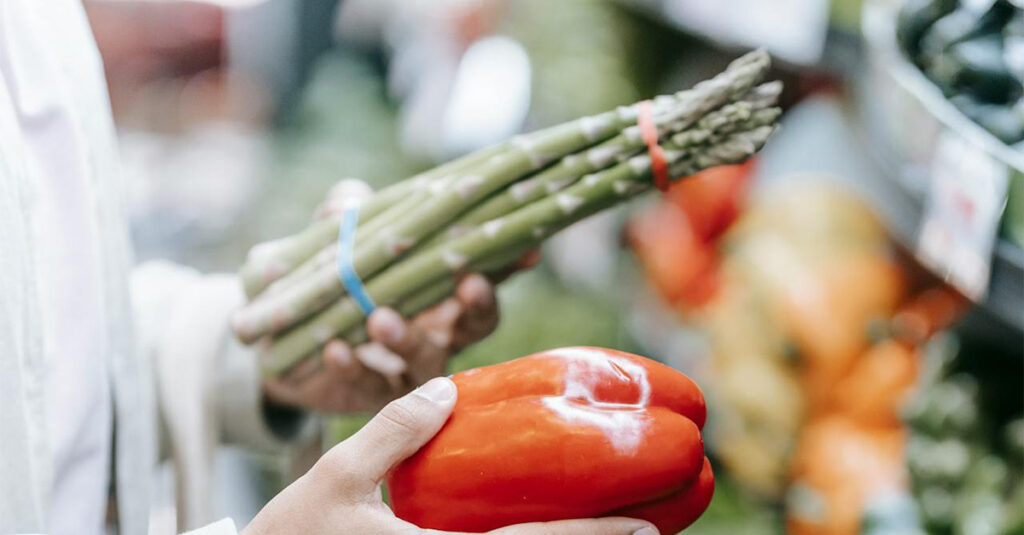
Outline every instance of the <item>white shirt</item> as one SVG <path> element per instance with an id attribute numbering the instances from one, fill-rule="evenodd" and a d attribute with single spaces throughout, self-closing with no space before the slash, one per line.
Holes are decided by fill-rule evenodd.
<path id="1" fill-rule="evenodd" d="M 233 339 L 227 317 L 245 298 L 235 276 L 204 275 L 177 265 L 155 262 L 133 269 L 112 123 L 101 62 L 79 0 L 0 0 L 0 484 L 0 533 L 102 534 L 108 488 L 116 485 L 119 532 L 130 535 L 146 535 L 150 480 L 158 452 L 174 461 L 179 530 L 197 527 L 216 519 L 210 492 L 214 450 L 222 442 L 279 451 L 288 440 L 310 437 L 316 422 L 309 418 L 287 438 L 275 434 L 264 418 L 257 355 Z M 203 535 L 235 533 L 230 518 L 200 530 Z"/>
<path id="2" fill-rule="evenodd" d="M 30 225 L 34 239 L 43 314 L 47 427 L 53 465 L 48 517 L 51 534 L 103 534 L 110 465 L 112 430 L 112 398 L 107 358 L 106 321 L 100 281 L 96 223 L 92 213 L 95 201 L 89 163 L 90 149 L 80 126 L 83 119 L 69 90 L 75 86 L 60 65 L 67 63 L 66 47 L 53 46 L 46 40 L 55 27 L 69 37 L 82 33 L 81 7 L 64 1 L 9 0 L 0 30 L 0 77 L 12 99 L 25 150 L 21 156 L 36 176 L 34 195 L 35 210 Z"/>

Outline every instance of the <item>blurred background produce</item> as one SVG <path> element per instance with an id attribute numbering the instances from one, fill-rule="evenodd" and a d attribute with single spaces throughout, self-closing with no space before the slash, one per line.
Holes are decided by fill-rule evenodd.
<path id="1" fill-rule="evenodd" d="M 495 141 L 692 84 L 715 73 L 743 50 L 762 45 L 776 57 L 774 77 L 785 81 L 783 128 L 753 163 L 707 171 L 673 188 L 582 223 L 545 247 L 542 264 L 501 287 L 502 324 L 494 335 L 451 361 L 453 372 L 557 346 L 593 344 L 644 354 L 675 366 L 698 380 L 709 398 L 708 446 L 719 484 L 710 509 L 687 534 L 837 533 L 943 533 L 968 535 L 1024 532 L 1022 431 L 1024 381 L 1024 149 L 1021 145 L 1024 9 L 1018 0 L 559 0 L 448 0 L 422 3 L 387 0 L 84 1 L 105 62 L 128 184 L 132 187 L 133 231 L 140 259 L 163 256 L 213 270 L 234 271 L 252 244 L 299 231 L 326 190 L 342 177 L 361 177 L 378 188 Z M 219 510 L 241 522 L 320 450 L 264 459 L 225 449 L 218 462 Z M 363 421 L 355 417 L 331 419 L 324 426 L 324 446 L 339 441 Z M 166 533 L 174 531 L 170 472 L 157 514 Z"/>
<path id="2" fill-rule="evenodd" d="M 1024 66 L 1017 50 L 1024 35 L 1024 15 L 1008 1 L 981 3 L 938 1 L 909 1 L 900 11 L 897 37 L 906 54 L 942 91 L 945 96 L 968 117 L 1005 143 L 1010 145 L 1024 141 L 1024 89 L 1021 82 Z"/>
<path id="3" fill-rule="evenodd" d="M 961 347 L 949 338 L 940 338 L 924 359 L 920 384 L 904 413 L 909 432 L 906 448 L 912 491 L 918 502 L 922 525 L 928 533 L 948 534 L 953 533 L 1021 533 L 1024 526 L 1022 515 L 1024 480 L 1022 445 L 1024 422 L 1021 418 L 1023 404 L 1019 379 L 1024 370 L 1019 360 L 986 362 L 969 358 L 971 349 L 985 351 L 985 347 Z"/>

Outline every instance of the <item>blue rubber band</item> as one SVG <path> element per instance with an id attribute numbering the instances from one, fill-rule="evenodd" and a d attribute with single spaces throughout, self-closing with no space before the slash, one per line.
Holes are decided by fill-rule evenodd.
<path id="1" fill-rule="evenodd" d="M 344 210 L 339 231 L 337 265 L 339 278 L 342 284 L 364 314 L 368 316 L 375 310 L 376 306 L 373 301 L 367 293 L 362 281 L 356 272 L 353 263 L 353 257 L 354 239 L 359 217 L 359 209 L 357 205 Z"/>

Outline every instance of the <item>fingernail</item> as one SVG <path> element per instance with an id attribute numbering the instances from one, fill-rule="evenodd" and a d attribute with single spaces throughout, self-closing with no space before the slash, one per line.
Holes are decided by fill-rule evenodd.
<path id="1" fill-rule="evenodd" d="M 490 307 L 492 305 L 494 296 L 490 283 L 481 275 L 475 274 L 467 278 L 460 287 L 464 291 L 461 295 L 462 299 L 475 309 L 481 309 Z"/>
<path id="2" fill-rule="evenodd" d="M 660 535 L 657 529 L 650 526 L 646 526 L 640 529 L 633 532 L 633 535 Z"/>
<path id="3" fill-rule="evenodd" d="M 327 346 L 328 357 L 334 361 L 341 364 L 346 364 L 349 359 L 348 351 L 346 347 L 339 343 L 332 343 Z"/>
<path id="4" fill-rule="evenodd" d="M 415 392 L 418 395 L 436 403 L 443 403 L 449 401 L 455 397 L 456 392 L 456 388 L 454 384 L 450 379 L 440 377 L 431 380 L 418 388 Z"/>
<path id="5" fill-rule="evenodd" d="M 375 325 L 380 336 L 380 341 L 389 346 L 393 346 L 399 343 L 405 337 L 405 324 L 399 313 L 387 308 L 383 308 L 376 311 Z"/>

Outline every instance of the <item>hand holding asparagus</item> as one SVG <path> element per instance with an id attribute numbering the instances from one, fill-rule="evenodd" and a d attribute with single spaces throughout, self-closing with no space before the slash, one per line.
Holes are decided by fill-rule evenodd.
<path id="1" fill-rule="evenodd" d="M 448 163 L 380 191 L 361 205 L 351 263 L 375 304 L 392 307 L 408 317 L 452 294 L 455 274 L 502 271 L 554 233 L 586 217 L 652 188 L 652 160 L 638 121 L 637 104 L 521 136 Z M 298 234 L 255 247 L 239 273 L 251 301 L 234 316 L 234 330 L 244 342 L 265 341 L 262 366 L 266 375 L 277 376 L 315 353 L 328 340 L 339 337 L 353 344 L 363 340 L 363 311 L 347 292 L 337 273 L 339 217 L 316 222 Z M 713 166 L 742 162 L 760 149 L 774 130 L 780 111 L 775 105 L 782 86 L 777 82 L 761 83 L 770 65 L 768 54 L 757 50 L 736 60 L 721 74 L 686 91 L 653 98 L 651 120 L 672 178 L 684 177 Z"/>

